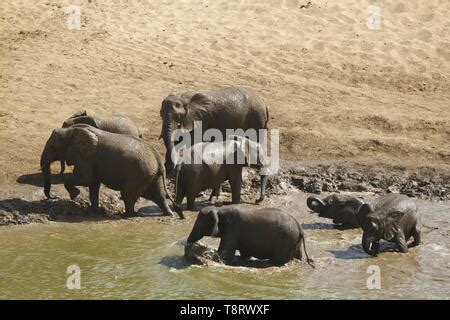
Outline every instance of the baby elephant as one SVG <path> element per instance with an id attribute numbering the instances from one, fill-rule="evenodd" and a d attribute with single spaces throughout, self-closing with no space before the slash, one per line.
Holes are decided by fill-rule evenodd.
<path id="1" fill-rule="evenodd" d="M 264 200 L 269 171 L 268 160 L 263 151 L 261 144 L 247 138 L 235 136 L 237 140 L 227 140 L 223 142 L 204 142 L 196 144 L 184 151 L 182 158 L 178 159 L 176 167 L 176 203 L 180 205 L 185 197 L 187 197 L 187 206 L 188 210 L 196 210 L 195 203 L 196 196 L 202 191 L 208 189 L 212 189 L 211 199 L 213 205 L 218 199 L 222 182 L 229 180 L 232 192 L 232 204 L 240 203 L 241 197 L 242 173 L 243 167 L 248 166 L 253 167 L 258 169 L 261 177 L 261 192 L 260 197 L 256 202 L 258 203 Z"/>
<path id="2" fill-rule="evenodd" d="M 404 253 L 408 252 L 407 242 L 411 236 L 414 240 L 412 246 L 420 245 L 421 239 L 421 219 L 414 201 L 406 196 L 395 194 L 390 194 L 377 199 L 371 204 L 363 204 L 359 210 L 357 217 L 360 225 L 362 226 L 363 232 L 362 245 L 365 252 L 371 255 L 378 255 L 380 247 L 379 241 L 383 239 L 392 242 L 396 243 L 400 251 Z"/>
<path id="3" fill-rule="evenodd" d="M 47 142 L 41 156 L 41 167 L 44 179 L 44 192 L 47 198 L 52 198 L 50 191 L 51 185 L 51 176 L 50 167 L 52 160 L 64 158 L 69 165 L 74 165 L 73 173 L 64 178 L 64 185 L 69 194 L 71 199 L 75 199 L 80 192 L 76 186 L 88 186 L 91 206 L 95 211 L 98 207 L 99 188 L 101 183 L 114 190 L 120 191 L 125 204 L 126 216 L 134 215 L 134 206 L 139 197 L 144 197 L 153 201 L 159 206 L 165 215 L 174 215 L 166 202 L 167 190 L 165 180 L 165 173 L 163 161 L 161 157 L 154 148 L 141 139 L 127 135 L 111 133 L 86 125 L 77 125 L 67 128 L 55 129 Z M 175 206 L 180 218 L 184 218 L 180 208 Z"/>
<path id="4" fill-rule="evenodd" d="M 86 110 L 83 110 L 76 113 L 69 118 L 63 123 L 62 127 L 65 128 L 78 124 L 87 124 L 105 131 L 121 134 L 126 134 L 137 137 L 142 138 L 142 136 L 138 128 L 134 122 L 130 119 L 126 117 L 120 116 L 111 117 L 107 118 L 101 118 L 90 115 L 88 115 Z M 63 174 L 65 170 L 65 163 L 64 159 L 58 159 L 61 163 L 61 169 L 60 173 Z"/>
<path id="5" fill-rule="evenodd" d="M 345 195 L 333 194 L 322 199 L 312 196 L 313 197 L 308 197 L 307 202 L 308 207 L 314 212 L 318 213 L 320 217 L 332 219 L 334 224 L 339 224 L 346 228 L 359 228 L 360 226 L 357 217 L 358 211 L 365 202 L 362 200 L 351 196 Z"/>
<path id="6" fill-rule="evenodd" d="M 224 208 L 208 207 L 202 209 L 199 213 L 193 228 L 187 240 L 188 244 L 194 243 L 205 236 L 217 237 L 221 238 L 218 253 L 225 263 L 231 263 L 234 258 L 236 249 L 240 251 L 241 258 L 246 259 L 253 257 L 260 259 L 268 259 L 272 262 L 278 265 L 282 265 L 295 258 L 302 260 L 302 253 L 301 249 L 302 245 L 306 255 L 308 264 L 314 267 L 314 262 L 306 253 L 304 232 L 296 219 L 290 215 L 278 209 L 262 209 L 244 210 L 232 207 Z"/>

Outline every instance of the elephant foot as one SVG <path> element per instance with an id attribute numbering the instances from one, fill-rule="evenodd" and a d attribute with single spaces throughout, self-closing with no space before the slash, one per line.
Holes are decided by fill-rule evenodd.
<path id="1" fill-rule="evenodd" d="M 174 216 L 174 215 L 173 211 L 169 210 L 171 211 L 167 211 L 163 212 L 163 216 L 175 217 Z"/>
<path id="2" fill-rule="evenodd" d="M 107 214 L 104 208 L 100 207 L 90 206 L 90 208 L 89 208 L 93 213 L 94 214 L 103 215 L 101 216 L 106 216 Z"/>
<path id="3" fill-rule="evenodd" d="M 125 212 L 123 215 L 124 218 L 126 219 L 136 217 L 140 216 L 135 212 Z"/>
<path id="4" fill-rule="evenodd" d="M 260 198 L 255 201 L 255 205 L 256 203 L 257 205 L 264 201 L 265 198 L 263 197 Z"/>
<path id="5" fill-rule="evenodd" d="M 80 190 L 77 188 L 75 187 L 69 191 L 69 195 L 71 200 L 75 200 L 78 196 L 80 194 Z"/>

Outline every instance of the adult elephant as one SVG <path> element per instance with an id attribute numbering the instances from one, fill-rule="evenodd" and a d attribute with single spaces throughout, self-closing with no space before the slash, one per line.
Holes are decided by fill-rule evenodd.
<path id="1" fill-rule="evenodd" d="M 62 128 L 67 128 L 77 124 L 87 124 L 105 131 L 121 134 L 126 134 L 137 137 L 142 138 L 142 136 L 138 128 L 134 122 L 127 117 L 121 116 L 116 116 L 104 118 L 91 115 L 88 115 L 87 110 L 83 110 L 76 113 L 70 117 L 63 123 Z M 64 159 L 59 159 L 61 164 L 61 169 L 60 173 L 63 174 L 65 170 L 65 163 Z"/>
<path id="2" fill-rule="evenodd" d="M 248 259 L 252 257 L 260 259 L 268 259 L 278 265 L 282 265 L 295 258 L 302 260 L 302 245 L 304 250 L 309 264 L 314 268 L 314 262 L 307 254 L 305 246 L 305 238 L 303 230 L 297 220 L 289 214 L 278 209 L 252 209 L 248 210 L 231 207 L 227 208 L 223 208 L 207 207 L 202 209 L 199 213 L 192 230 L 187 240 L 187 246 L 202 239 L 205 236 L 219 237 L 221 239 L 218 251 L 219 256 L 227 263 L 233 263 L 236 250 L 239 250 L 242 259 Z"/>
<path id="3" fill-rule="evenodd" d="M 52 160 L 64 158 L 69 165 L 74 165 L 73 173 L 64 178 L 64 185 L 72 200 L 76 198 L 80 192 L 76 186 L 84 186 L 89 187 L 89 194 L 91 206 L 95 211 L 98 207 L 98 202 L 100 185 L 103 184 L 114 190 L 120 191 L 125 204 L 126 215 L 131 216 L 135 214 L 134 206 L 139 197 L 144 197 L 151 200 L 157 204 L 165 215 L 174 215 L 168 205 L 166 199 L 168 195 L 165 179 L 165 172 L 163 162 L 161 157 L 154 148 L 141 139 L 132 136 L 112 133 L 101 130 L 88 125 L 75 125 L 68 128 L 55 129 L 48 140 L 42 153 L 40 163 L 44 181 L 44 192 L 47 198 L 53 198 L 50 192 L 51 186 L 51 178 L 50 167 Z M 180 208 L 175 205 L 176 210 L 180 218 L 184 218 Z M 169 197 L 174 204 L 173 199 Z"/>
<path id="4" fill-rule="evenodd" d="M 269 118 L 268 108 L 261 95 L 251 88 L 239 87 L 226 87 L 217 90 L 193 92 L 177 93 L 170 94 L 163 100 L 160 112 L 163 121 L 162 126 L 161 137 L 164 141 L 166 149 L 166 171 L 173 171 L 174 166 L 171 156 L 174 145 L 172 138 L 172 134 L 176 129 L 181 128 L 188 130 L 193 130 L 195 121 L 201 121 L 203 131 L 213 128 L 220 130 L 224 136 L 227 129 L 253 129 L 257 130 L 262 129 L 267 129 L 267 125 Z"/>

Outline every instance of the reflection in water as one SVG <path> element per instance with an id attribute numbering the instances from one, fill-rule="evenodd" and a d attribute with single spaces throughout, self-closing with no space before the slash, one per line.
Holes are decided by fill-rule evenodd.
<path id="1" fill-rule="evenodd" d="M 305 262 L 293 262 L 281 268 L 268 266 L 264 268 L 232 267 L 213 263 L 207 267 L 190 265 L 183 259 L 184 241 L 195 219 L 195 215 L 191 215 L 187 220 L 164 224 L 151 218 L 135 221 L 121 221 L 74 223 L 63 223 L 7 228 L 0 230 L 0 298 L 70 298 L 93 299 L 105 298 L 120 299 L 160 299 L 181 298 L 196 299 L 255 298 L 278 299 L 365 298 L 448 298 L 449 287 L 450 247 L 448 236 L 450 216 L 449 211 L 450 203 L 419 202 L 426 226 L 440 228 L 436 230 L 424 228 L 423 243 L 420 247 L 412 249 L 408 255 L 390 251 L 394 247 L 384 243 L 382 248 L 385 252 L 374 258 L 367 256 L 360 246 L 361 230 L 339 230 L 330 225 L 330 221 L 311 215 L 305 205 L 306 194 L 296 193 L 282 198 L 271 199 L 267 206 L 276 206 L 285 208 L 302 222 L 305 230 L 308 249 L 316 263 L 316 269 L 312 269 Z M 81 290 L 66 289 L 67 269 L 69 265 L 78 265 L 81 269 Z M 367 268 L 371 265 L 378 265 L 381 269 L 381 290 L 368 290 L 366 284 L 368 275 Z M 217 247 L 218 239 L 203 239 L 206 244 Z"/>

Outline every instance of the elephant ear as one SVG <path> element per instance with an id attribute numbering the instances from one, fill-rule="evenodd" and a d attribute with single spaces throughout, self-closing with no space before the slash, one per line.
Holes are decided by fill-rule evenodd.
<path id="1" fill-rule="evenodd" d="M 369 204 L 365 203 L 367 204 L 363 204 L 359 209 L 357 214 L 357 218 L 358 222 L 361 227 L 364 225 L 367 218 L 367 215 L 372 212 L 373 212 L 373 209 Z"/>
<path id="2" fill-rule="evenodd" d="M 393 239 L 399 231 L 399 223 L 400 221 L 403 217 L 405 213 L 400 211 L 396 211 L 388 213 L 384 219 L 384 234 L 383 232 L 384 239 L 389 241 Z"/>
<path id="3" fill-rule="evenodd" d="M 209 109 L 213 104 L 213 102 L 208 95 L 203 93 L 199 92 L 193 95 L 189 102 L 186 106 L 186 122 L 192 122 L 197 120 L 201 120 L 208 116 Z M 207 129 L 206 127 L 202 129 Z"/>
<path id="4" fill-rule="evenodd" d="M 72 115 L 69 119 L 77 118 L 78 117 L 87 116 L 87 112 L 86 110 L 82 110 L 80 111 L 79 111 Z"/>
<path id="5" fill-rule="evenodd" d="M 232 226 L 231 224 L 234 217 L 234 213 L 233 208 L 231 211 L 227 210 L 228 211 L 219 211 L 218 214 L 218 226 L 219 236 L 221 237 L 229 231 Z"/>
<path id="6" fill-rule="evenodd" d="M 71 131 L 70 135 L 71 137 L 70 145 L 67 150 L 66 155 L 66 160 L 69 165 L 75 164 L 77 160 L 85 159 L 86 160 L 92 159 L 95 155 L 97 151 L 98 142 L 98 138 L 96 134 L 91 131 L 87 128 L 79 127 L 74 127 L 70 129 Z"/>
<path id="7" fill-rule="evenodd" d="M 220 223 L 219 217 L 219 213 L 217 208 L 212 208 L 207 214 L 209 219 L 208 220 L 208 226 L 206 226 L 207 232 L 206 230 L 207 235 L 211 236 L 212 237 L 216 237 L 220 235 L 219 226 L 219 221 Z"/>
<path id="8" fill-rule="evenodd" d="M 99 126 L 97 120 L 92 116 L 81 116 L 83 117 L 79 117 L 77 123 L 81 123 L 90 125 L 94 127 L 99 128 Z"/>

